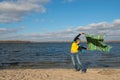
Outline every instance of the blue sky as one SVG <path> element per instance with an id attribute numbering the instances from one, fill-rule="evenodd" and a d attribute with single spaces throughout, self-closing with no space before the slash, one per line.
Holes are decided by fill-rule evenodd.
<path id="1" fill-rule="evenodd" d="M 91 34 L 102 34 L 106 36 L 105 40 L 120 40 L 120 15 L 120 0 L 0 0 L 0 36 L 1 34 L 0 40 L 22 40 L 41 41 L 71 41 L 74 37 L 76 35 L 80 32 L 83 32 Z"/>

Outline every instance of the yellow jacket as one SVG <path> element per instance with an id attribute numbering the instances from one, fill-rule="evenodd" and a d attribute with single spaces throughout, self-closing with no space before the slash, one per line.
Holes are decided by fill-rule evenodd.
<path id="1" fill-rule="evenodd" d="M 79 50 L 77 49 L 79 48 L 78 44 L 75 43 L 77 42 L 72 42 L 71 49 L 71 53 L 78 53 Z"/>

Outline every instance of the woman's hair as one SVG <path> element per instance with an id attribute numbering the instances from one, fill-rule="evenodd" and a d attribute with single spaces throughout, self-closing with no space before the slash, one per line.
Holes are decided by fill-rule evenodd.
<path id="1" fill-rule="evenodd" d="M 79 40 L 81 41 L 80 38 L 77 38 L 76 41 Z"/>

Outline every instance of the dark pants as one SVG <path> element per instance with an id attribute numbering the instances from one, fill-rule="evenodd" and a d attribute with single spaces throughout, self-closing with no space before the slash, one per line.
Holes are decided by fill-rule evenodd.
<path id="1" fill-rule="evenodd" d="M 71 53 L 71 57 L 73 65 L 76 70 L 77 71 L 81 69 L 82 69 L 82 71 L 86 72 L 86 69 L 81 62 L 80 59 L 79 53 Z"/>

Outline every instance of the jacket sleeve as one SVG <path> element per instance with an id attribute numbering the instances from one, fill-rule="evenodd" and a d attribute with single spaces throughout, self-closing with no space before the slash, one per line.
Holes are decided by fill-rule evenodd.
<path id="1" fill-rule="evenodd" d="M 76 41 L 79 37 L 81 34 L 78 34 L 74 39 L 73 41 Z"/>
<path id="2" fill-rule="evenodd" d="M 87 50 L 87 48 L 82 46 L 81 47 L 81 48 Z"/>
<path id="3" fill-rule="evenodd" d="M 82 49 L 87 50 L 87 48 L 82 46 L 78 46 L 80 47 L 77 49 L 81 51 Z"/>

